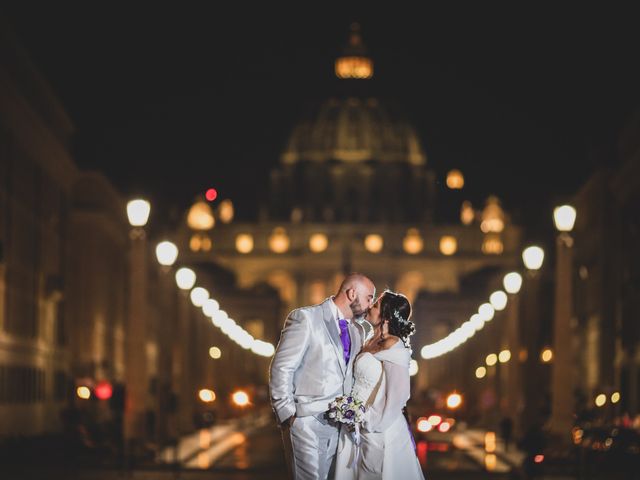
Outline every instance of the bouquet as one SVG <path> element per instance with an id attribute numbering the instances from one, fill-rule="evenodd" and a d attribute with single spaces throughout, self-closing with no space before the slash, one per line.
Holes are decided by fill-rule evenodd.
<path id="1" fill-rule="evenodd" d="M 354 431 L 363 422 L 366 409 L 363 402 L 354 396 L 338 396 L 330 403 L 328 413 L 329 419 L 346 425 L 350 431 Z"/>

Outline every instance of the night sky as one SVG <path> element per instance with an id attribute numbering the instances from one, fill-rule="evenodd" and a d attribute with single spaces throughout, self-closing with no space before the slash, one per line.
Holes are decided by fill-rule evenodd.
<path id="1" fill-rule="evenodd" d="M 399 101 L 422 138 L 432 168 L 441 180 L 449 168 L 460 167 L 466 175 L 468 197 L 479 203 L 490 193 L 498 194 L 507 209 L 525 216 L 549 214 L 552 203 L 575 191 L 597 166 L 616 166 L 615 134 L 633 110 L 640 106 L 639 29 L 631 12 L 575 9 L 549 4 L 549 8 L 513 9 L 513 5 L 465 7 L 462 3 L 445 9 L 427 8 L 421 13 L 386 2 L 388 9 L 311 3 L 303 10 L 255 8 L 249 5 L 226 11 L 213 2 L 173 3 L 171 9 L 151 2 L 133 7 L 133 2 L 82 2 L 64 4 L 18 2 L 3 5 L 4 15 L 62 101 L 78 129 L 72 150 L 79 167 L 104 171 L 124 194 L 147 193 L 161 209 L 181 209 L 206 187 L 213 186 L 236 203 L 240 217 L 250 217 L 263 195 L 269 170 L 276 163 L 290 131 L 309 103 L 329 98 L 336 89 L 332 63 L 347 41 L 349 26 L 354 20 L 361 23 L 363 38 L 375 62 L 375 82 L 371 85 L 379 97 Z"/>

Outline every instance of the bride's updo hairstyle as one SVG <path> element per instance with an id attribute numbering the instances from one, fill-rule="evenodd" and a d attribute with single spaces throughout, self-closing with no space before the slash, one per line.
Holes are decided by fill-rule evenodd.
<path id="1" fill-rule="evenodd" d="M 389 321 L 388 325 L 389 333 L 400 338 L 407 347 L 409 343 L 409 338 L 415 331 L 415 327 L 414 323 L 410 321 L 411 313 L 411 306 L 406 296 L 388 290 L 384 292 L 381 300 L 380 313 L 381 319 Z"/>

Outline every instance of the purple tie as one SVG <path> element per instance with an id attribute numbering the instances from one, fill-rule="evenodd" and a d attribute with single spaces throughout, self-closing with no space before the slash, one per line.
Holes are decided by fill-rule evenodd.
<path id="1" fill-rule="evenodd" d="M 340 336 L 343 348 L 343 353 L 345 364 L 348 364 L 350 356 L 350 348 L 351 342 L 349 333 L 348 328 L 348 321 L 345 319 L 339 319 L 340 332 Z"/>

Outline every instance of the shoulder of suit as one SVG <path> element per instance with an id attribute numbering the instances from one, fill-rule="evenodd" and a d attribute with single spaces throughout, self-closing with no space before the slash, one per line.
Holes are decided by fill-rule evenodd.
<path id="1" fill-rule="evenodd" d="M 297 308 L 291 311 L 288 315 L 288 317 L 300 318 L 305 316 L 314 314 L 322 310 L 324 303 L 314 305 L 306 306 Z"/>

